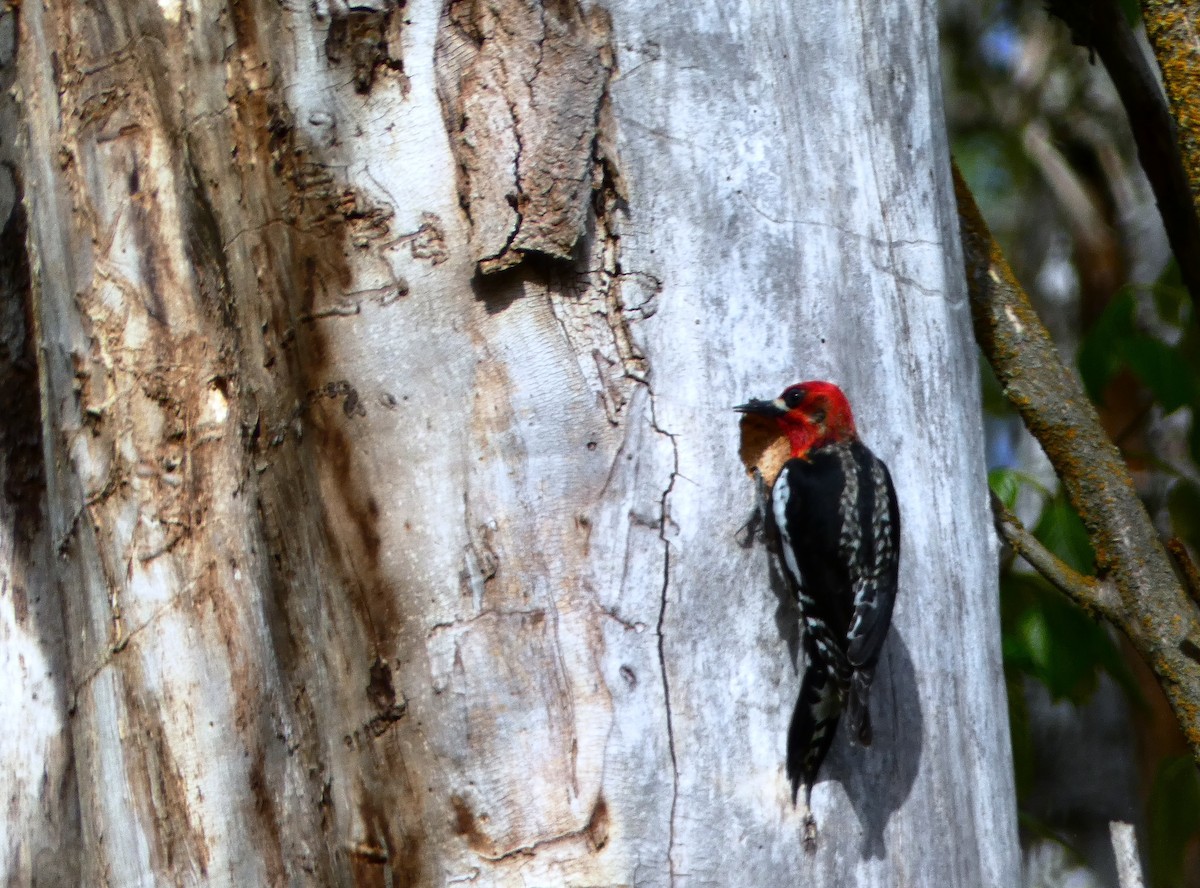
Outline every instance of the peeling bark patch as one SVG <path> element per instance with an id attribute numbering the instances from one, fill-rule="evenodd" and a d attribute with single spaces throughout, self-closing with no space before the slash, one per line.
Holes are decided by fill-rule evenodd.
<path id="1" fill-rule="evenodd" d="M 346 244 L 360 250 L 386 245 L 393 213 L 390 208 L 373 203 L 365 194 L 339 180 L 334 168 L 316 155 L 298 136 L 291 109 L 280 103 L 271 103 L 260 109 L 247 121 L 248 127 L 256 125 L 253 118 L 265 114 L 268 136 L 266 150 L 273 170 L 283 186 L 286 204 L 281 208 L 282 219 L 296 235 L 296 283 L 305 297 L 301 309 L 302 316 L 316 316 L 344 303 L 343 295 L 351 288 L 352 277 L 345 253 Z M 407 284 L 396 279 L 394 289 L 407 291 Z"/>
<path id="2" fill-rule="evenodd" d="M 433 266 L 441 265 L 450 256 L 445 241 L 445 232 L 441 217 L 428 211 L 421 214 L 421 223 L 415 231 L 403 234 L 387 245 L 390 248 L 408 245 L 413 259 L 428 259 Z"/>
<path id="3" fill-rule="evenodd" d="M 535 253 L 568 261 L 584 229 L 593 186 L 598 129 L 613 64 L 610 20 L 599 7 L 584 12 L 576 0 L 542 4 L 536 0 L 448 0 L 440 27 L 435 60 L 439 96 L 458 167 L 460 200 L 471 223 L 471 255 L 483 275 L 521 264 L 525 254 Z"/>
<path id="4" fill-rule="evenodd" d="M 406 95 L 409 87 L 400 51 L 403 1 L 390 0 L 379 9 L 355 7 L 334 12 L 326 35 L 325 52 L 330 62 L 336 65 L 348 62 L 351 68 L 356 91 L 363 94 L 368 93 L 373 85 L 378 69 L 394 72 L 401 78 L 401 89 Z"/>
<path id="5" fill-rule="evenodd" d="M 632 289 L 620 269 L 617 246 L 619 238 L 607 227 L 608 219 L 602 216 L 597 219 L 598 236 L 588 238 L 585 249 L 589 267 L 552 283 L 548 290 L 551 306 L 564 334 L 577 358 L 582 375 L 603 406 L 609 423 L 614 427 L 620 424 L 635 388 L 647 379 L 648 364 L 634 340 L 630 322 L 645 317 L 629 307 L 626 301 Z"/>

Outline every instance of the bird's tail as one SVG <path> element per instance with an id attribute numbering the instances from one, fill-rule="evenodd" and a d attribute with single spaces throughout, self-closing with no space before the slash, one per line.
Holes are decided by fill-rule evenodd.
<path id="1" fill-rule="evenodd" d="M 834 735 L 841 707 L 836 687 L 829 673 L 822 664 L 810 660 L 805 672 L 789 728 L 787 750 L 787 771 L 793 790 L 793 801 L 795 805 L 801 785 L 805 788 L 806 802 L 819 769 L 828 751 Z"/>
<path id="2" fill-rule="evenodd" d="M 865 669 L 860 667 L 853 672 L 847 693 L 846 716 L 847 728 L 854 739 L 864 747 L 871 745 L 873 737 L 869 708 L 869 693 L 873 677 L 873 669 Z"/>

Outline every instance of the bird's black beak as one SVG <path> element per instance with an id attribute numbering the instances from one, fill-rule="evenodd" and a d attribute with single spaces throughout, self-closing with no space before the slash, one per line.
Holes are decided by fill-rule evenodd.
<path id="1" fill-rule="evenodd" d="M 772 401 L 756 399 L 752 399 L 748 402 L 734 407 L 734 410 L 741 413 L 750 414 L 768 417 L 777 417 L 786 414 L 787 410 L 776 401 Z"/>

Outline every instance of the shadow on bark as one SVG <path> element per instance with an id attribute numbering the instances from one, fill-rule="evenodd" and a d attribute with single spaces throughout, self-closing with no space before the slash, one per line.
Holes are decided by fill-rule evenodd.
<path id="1" fill-rule="evenodd" d="M 842 785 L 863 829 L 862 858 L 884 858 L 887 852 L 883 834 L 892 815 L 904 804 L 911 792 L 918 770 L 923 738 L 923 720 L 912 659 L 900 631 L 893 625 L 886 642 L 872 689 L 870 706 L 875 738 L 869 748 L 850 743 L 841 725 L 818 781 L 835 780 Z"/>

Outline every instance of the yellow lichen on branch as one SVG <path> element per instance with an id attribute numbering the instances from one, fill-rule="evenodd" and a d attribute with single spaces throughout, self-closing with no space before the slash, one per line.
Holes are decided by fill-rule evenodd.
<path id="1" fill-rule="evenodd" d="M 1133 486 L 1129 471 L 1115 445 L 1104 433 L 1097 414 L 1073 371 L 1067 367 L 993 238 L 957 168 L 954 172 L 969 295 L 976 339 L 1009 400 L 1046 453 L 1087 530 L 1096 554 L 1099 580 L 1070 575 L 1034 547 L 1022 552 L 1053 584 L 1089 610 L 1103 615 L 1121 629 L 1157 676 L 1190 743 L 1194 758 L 1200 764 L 1200 610 L 1184 589 Z M 1022 543 L 1019 526 L 1001 516 L 1002 531 L 1011 540 Z"/>
<path id="2" fill-rule="evenodd" d="M 1194 202 L 1200 203 L 1200 5 L 1188 0 L 1142 0 L 1141 6 L 1147 33 L 1157 59 L 1177 130 L 1177 138 Z"/>

